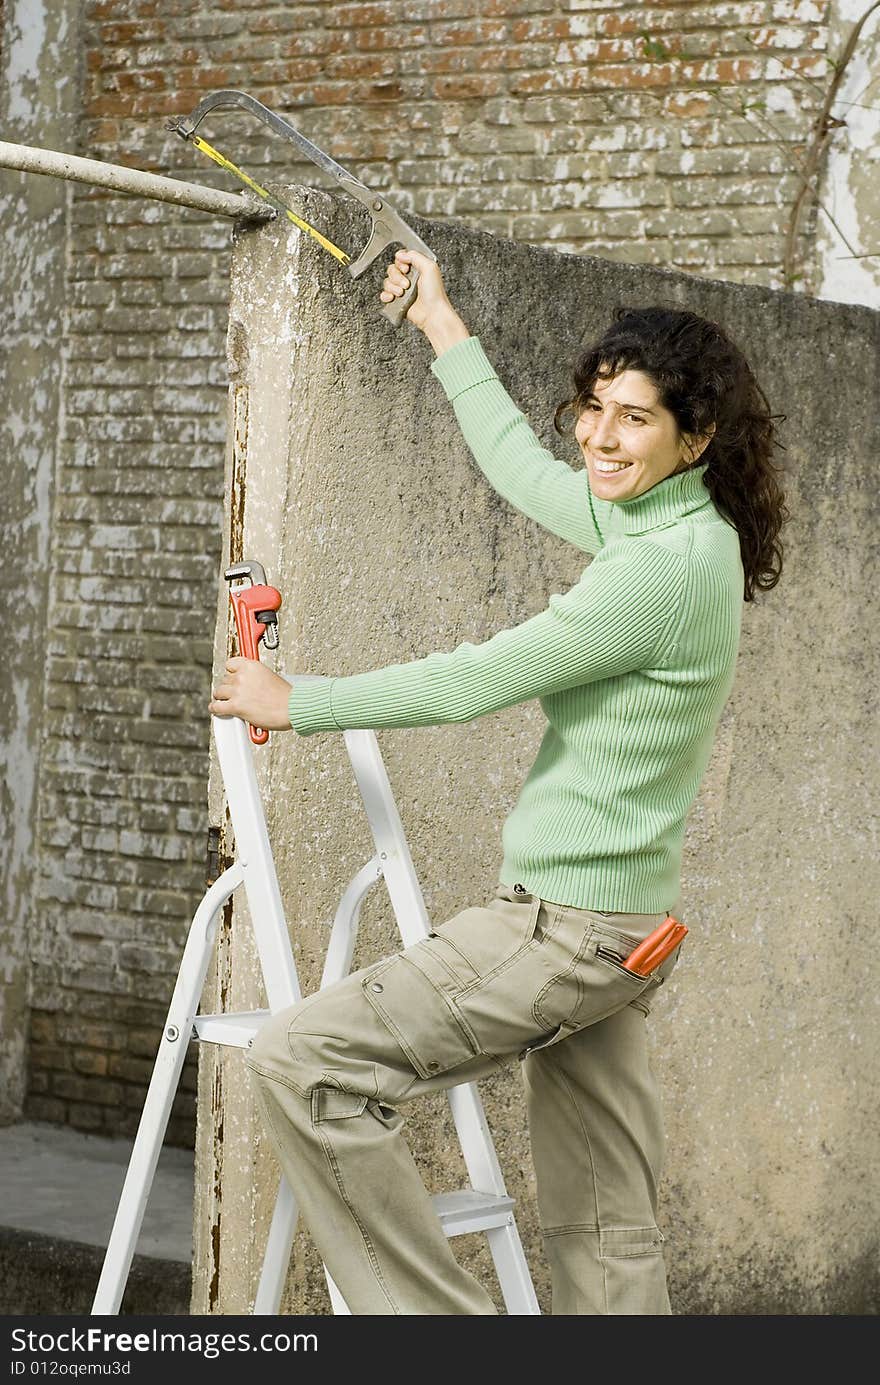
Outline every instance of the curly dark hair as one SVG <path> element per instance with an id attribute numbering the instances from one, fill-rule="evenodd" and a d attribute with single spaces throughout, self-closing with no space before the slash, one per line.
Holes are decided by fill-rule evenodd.
<path id="1" fill-rule="evenodd" d="M 779 534 L 790 516 L 772 458 L 774 446 L 786 450 L 777 437 L 776 424 L 785 421 L 785 414 L 774 414 L 742 351 L 719 324 L 669 304 L 644 307 L 619 307 L 610 326 L 582 352 L 573 369 L 573 395 L 557 406 L 553 422 L 558 433 L 569 435 L 598 379 L 606 380 L 629 368 L 649 376 L 664 407 L 673 414 L 682 434 L 704 436 L 714 423 L 715 431 L 699 460 L 707 465 L 703 480 L 719 512 L 738 532 L 745 579 L 744 601 L 754 601 L 755 589 L 771 590 L 781 578 L 783 549 Z M 569 412 L 574 419 L 567 429 L 562 423 Z"/>

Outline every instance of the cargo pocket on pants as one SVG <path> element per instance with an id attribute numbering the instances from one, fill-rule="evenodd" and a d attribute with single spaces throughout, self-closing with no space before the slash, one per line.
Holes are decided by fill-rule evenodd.
<path id="1" fill-rule="evenodd" d="M 671 1311 L 666 1282 L 662 1234 L 654 1223 L 643 1227 L 603 1229 L 599 1231 L 599 1262 L 603 1274 L 607 1311 L 620 1315 L 669 1315 Z"/>
<path id="2" fill-rule="evenodd" d="M 466 991 L 482 985 L 505 972 L 516 963 L 535 937 L 542 903 L 538 896 L 524 892 L 511 900 L 498 893 L 488 906 L 469 908 L 431 930 L 425 948 L 447 971 L 454 988 Z"/>
<path id="3" fill-rule="evenodd" d="M 599 1260 L 615 1260 L 662 1254 L 664 1238 L 657 1226 L 640 1228 L 614 1229 L 599 1230 Z"/>
<path id="4" fill-rule="evenodd" d="M 367 1108 L 368 1096 L 347 1092 L 333 1087 L 321 1086 L 312 1090 L 310 1098 L 311 1119 L 315 1125 L 328 1120 L 348 1119 L 358 1116 Z"/>
<path id="5" fill-rule="evenodd" d="M 420 1077 L 429 1078 L 471 1059 L 479 1053 L 478 1043 L 446 998 L 423 972 L 401 953 L 369 970 L 362 983 L 363 994 L 390 1031 Z"/>

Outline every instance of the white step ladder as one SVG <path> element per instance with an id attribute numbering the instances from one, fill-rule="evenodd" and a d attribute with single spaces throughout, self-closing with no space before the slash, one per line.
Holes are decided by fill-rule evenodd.
<path id="1" fill-rule="evenodd" d="M 118 1315 L 190 1038 L 245 1049 L 266 1017 L 302 999 L 256 775 L 247 726 L 241 718 L 212 718 L 213 733 L 235 837 L 236 861 L 209 887 L 193 917 L 92 1306 L 92 1315 Z M 374 730 L 362 729 L 342 732 L 377 850 L 346 888 L 334 917 L 320 987 L 344 978 L 351 970 L 361 903 L 369 888 L 384 878 L 404 947 L 423 939 L 431 927 Z M 447 1237 L 477 1231 L 486 1233 L 508 1315 L 541 1314 L 513 1213 L 514 1201 L 508 1194 L 475 1083 L 450 1088 L 447 1094 L 470 1183 L 468 1189 L 434 1196 L 433 1203 Z M 245 888 L 269 1009 L 244 1013 L 208 1015 L 197 1014 L 213 951 L 219 917 L 226 902 L 241 883 Z M 253 1311 L 258 1315 L 278 1315 L 299 1212 L 290 1185 L 282 1175 Z M 333 1313 L 351 1312 L 325 1266 Z M 284 675 L 292 683 L 319 675 Z"/>

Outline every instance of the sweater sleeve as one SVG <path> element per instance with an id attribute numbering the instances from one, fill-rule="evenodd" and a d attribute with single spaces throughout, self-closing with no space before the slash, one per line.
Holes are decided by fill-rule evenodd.
<path id="1" fill-rule="evenodd" d="M 547 609 L 515 627 L 500 631 L 480 645 L 465 641 L 450 652 L 437 652 L 412 662 L 393 664 L 365 673 L 303 682 L 293 687 L 289 701 L 290 724 L 302 736 L 321 731 L 362 728 L 413 727 L 468 721 L 511 705 L 651 665 L 663 655 L 678 620 L 687 572 L 686 557 L 644 537 L 610 545 L 585 571 L 579 582 L 565 594 L 552 594 Z"/>
<path id="2" fill-rule="evenodd" d="M 609 503 L 591 495 L 585 468 L 576 470 L 544 449 L 526 419 L 506 391 L 476 337 L 469 337 L 447 349 L 432 362 L 431 369 L 445 390 L 474 459 L 496 491 L 527 516 L 589 554 L 596 554 L 605 541 L 600 525 Z"/>

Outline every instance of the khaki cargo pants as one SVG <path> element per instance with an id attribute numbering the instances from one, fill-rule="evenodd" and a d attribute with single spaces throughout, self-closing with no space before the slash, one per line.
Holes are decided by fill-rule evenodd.
<path id="1" fill-rule="evenodd" d="M 265 1022 L 246 1058 L 263 1117 L 312 1238 L 353 1315 L 489 1315 L 498 1312 L 485 1288 L 456 1261 L 404 1138 L 398 1107 L 428 1093 L 495 1074 L 512 1060 L 521 1059 L 543 1245 L 551 1273 L 553 1314 L 670 1314 L 657 1212 L 657 1191 L 665 1143 L 657 1086 L 649 1062 L 645 1021 L 655 994 L 676 961 L 676 952 L 647 980 L 627 972 L 618 961 L 660 923 L 667 914 L 606 914 L 543 901 L 519 884 L 499 886 L 488 906 L 466 908 L 418 943 L 309 996 Z"/>

